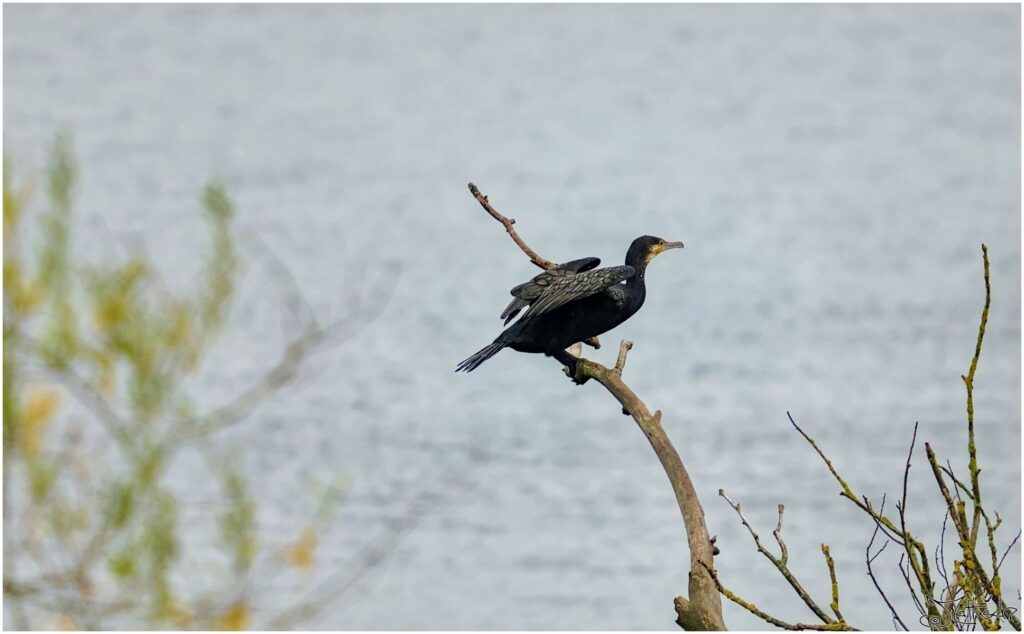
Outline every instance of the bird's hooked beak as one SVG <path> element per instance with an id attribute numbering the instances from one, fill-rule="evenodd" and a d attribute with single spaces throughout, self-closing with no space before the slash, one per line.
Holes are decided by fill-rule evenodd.
<path id="1" fill-rule="evenodd" d="M 675 242 L 663 242 L 654 246 L 652 249 L 653 255 L 658 255 L 664 251 L 677 248 L 682 249 L 685 245 L 681 242 L 677 241 Z"/>

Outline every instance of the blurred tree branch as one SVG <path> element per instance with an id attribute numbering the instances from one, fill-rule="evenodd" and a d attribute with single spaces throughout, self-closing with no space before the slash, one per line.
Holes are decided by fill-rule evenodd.
<path id="1" fill-rule="evenodd" d="M 200 370 L 233 305 L 242 264 L 235 250 L 234 209 L 222 186 L 210 183 L 200 196 L 210 234 L 198 285 L 186 292 L 172 293 L 140 248 L 118 264 L 83 262 L 72 251 L 72 196 L 77 177 L 68 135 L 60 135 L 50 152 L 38 246 L 25 237 L 32 187 L 12 181 L 10 161 L 4 159 L 4 262 L 3 433 L 4 601 L 18 629 L 57 627 L 102 629 L 111 622 L 149 629 L 179 628 L 234 629 L 249 627 L 253 616 L 253 579 L 260 554 L 269 550 L 257 540 L 256 505 L 239 457 L 214 440 L 218 431 L 245 420 L 259 405 L 288 385 L 314 351 L 351 334 L 379 312 L 391 289 L 375 289 L 371 302 L 349 302 L 351 313 L 327 325 L 319 324 L 290 274 L 275 258 L 272 277 L 285 291 L 284 311 L 292 311 L 295 323 L 279 361 L 227 404 L 199 413 L 183 384 Z M 182 585 L 178 571 L 187 544 L 179 532 L 182 500 L 167 480 L 170 466 L 178 455 L 197 451 L 210 469 L 219 547 L 226 556 L 228 585 L 200 595 L 199 582 Z M 316 534 L 304 529 L 287 562 L 294 567 L 312 567 Z M 324 521 L 306 523 L 325 531 Z"/>

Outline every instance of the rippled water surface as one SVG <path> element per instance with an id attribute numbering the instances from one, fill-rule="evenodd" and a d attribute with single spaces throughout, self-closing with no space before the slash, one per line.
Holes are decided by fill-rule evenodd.
<path id="1" fill-rule="evenodd" d="M 346 473 L 353 488 L 333 527 L 320 541 L 320 575 L 342 567 L 426 489 L 442 496 L 382 565 L 305 625 L 320 628 L 672 629 L 674 595 L 685 592 L 688 554 L 671 488 L 643 436 L 598 385 L 573 386 L 549 359 L 504 352 L 470 375 L 453 375 L 454 364 L 495 337 L 508 288 L 534 274 L 529 264 L 465 191 L 475 181 L 542 255 L 558 260 L 594 255 L 617 264 L 631 239 L 646 232 L 687 243 L 651 265 L 647 305 L 589 356 L 611 363 L 618 337 L 635 340 L 625 377 L 663 418 L 695 480 L 723 552 L 717 565 L 730 587 L 787 620 L 811 620 L 716 492 L 724 487 L 765 536 L 774 527 L 776 503 L 784 503 L 793 569 L 825 604 L 829 586 L 818 543 L 828 542 L 837 561 L 845 615 L 859 627 L 889 627 L 889 619 L 863 571 L 864 547 L 873 527 L 850 504 L 785 418 L 787 409 L 815 436 L 860 494 L 897 494 L 912 427 L 961 468 L 966 441 L 963 385 L 982 300 L 980 242 L 990 245 L 995 300 L 977 382 L 978 439 L 988 497 L 1015 531 L 1020 517 L 1020 37 L 1018 6 L 148 6 L 9 6 L 4 8 L 4 151 L 23 165 L 38 165 L 56 129 L 70 127 L 82 167 L 77 248 L 95 258 L 141 239 L 175 283 L 197 274 L 203 224 L 196 197 L 208 177 L 223 177 L 239 208 L 239 231 L 269 243 L 323 316 L 366 315 L 366 305 L 383 305 L 378 317 L 316 359 L 296 385 L 228 436 L 242 443 L 259 498 L 266 544 L 291 538 L 311 479 Z M 231 328 L 198 392 L 211 405 L 234 393 L 279 354 L 282 332 L 274 286 L 260 258 L 253 258 Z M 912 527 L 934 545 L 942 511 L 922 453 L 911 476 Z M 305 579 L 268 577 L 267 612 Z M 899 597 L 895 553 L 885 554 L 881 580 Z M 728 604 L 725 619 L 732 628 L 759 626 L 751 616 Z M 1021 561 L 1015 553 L 1007 561 L 1005 587 L 1017 594 Z M 471 485 L 452 487 L 436 478 L 454 466 Z M 179 464 L 175 481 L 186 492 L 194 475 Z"/>

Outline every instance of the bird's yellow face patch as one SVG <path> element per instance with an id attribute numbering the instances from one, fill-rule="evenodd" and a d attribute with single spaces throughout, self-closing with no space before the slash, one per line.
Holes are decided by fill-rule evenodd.
<path id="1" fill-rule="evenodd" d="M 662 240 L 662 241 L 651 246 L 648 250 L 645 259 L 649 262 L 659 254 L 667 250 L 681 248 L 684 246 L 682 242 L 669 242 Z"/>

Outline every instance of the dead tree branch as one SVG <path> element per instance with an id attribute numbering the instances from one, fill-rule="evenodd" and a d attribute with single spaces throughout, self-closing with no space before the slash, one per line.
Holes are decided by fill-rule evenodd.
<path id="1" fill-rule="evenodd" d="M 979 480 L 980 469 L 977 462 L 974 428 L 974 414 L 973 393 L 974 379 L 981 351 L 986 328 L 991 300 L 990 271 L 987 246 L 982 244 L 985 293 L 985 301 L 981 315 L 975 349 L 967 375 L 962 377 L 965 384 L 967 395 L 966 403 L 968 419 L 968 437 L 969 471 L 974 503 L 974 511 L 970 536 L 972 549 L 976 544 L 981 516 L 982 503 Z"/>
<path id="2" fill-rule="evenodd" d="M 764 621 L 781 629 L 793 631 L 858 631 L 843 623 L 819 624 L 789 623 L 772 616 L 760 609 L 755 605 L 746 601 L 722 585 L 717 573 L 711 568 L 707 566 L 707 570 L 711 577 L 713 582 L 720 593 Z"/>
<path id="3" fill-rule="evenodd" d="M 751 609 L 752 605 L 731 591 L 723 592 L 730 600 L 772 624 L 788 629 L 817 629 L 844 630 L 855 629 L 847 624 L 839 609 L 839 590 L 835 572 L 835 565 L 827 545 L 822 543 L 821 549 L 826 561 L 831 581 L 832 601 L 829 606 L 835 615 L 834 619 L 817 604 L 788 567 L 788 551 L 781 537 L 781 529 L 784 506 L 780 504 L 778 522 L 773 534 L 780 548 L 781 556 L 777 557 L 767 550 L 743 513 L 740 503 L 733 501 L 721 488 L 718 493 L 736 513 L 751 535 L 757 550 L 769 560 L 786 580 L 808 608 L 823 622 L 821 627 L 804 624 L 789 624 L 760 610 Z M 721 582 L 715 584 L 721 588 Z"/>
<path id="4" fill-rule="evenodd" d="M 662 412 L 656 411 L 652 414 L 642 400 L 623 382 L 620 373 L 587 359 L 580 359 L 575 379 L 593 378 L 608 390 L 635 421 L 647 438 L 658 457 L 671 483 L 682 515 L 691 553 L 691 563 L 688 588 L 689 598 L 676 597 L 677 622 L 683 629 L 701 631 L 725 629 L 719 593 L 708 571 L 713 565 L 714 546 L 707 530 L 704 513 L 692 481 L 679 456 L 661 425 Z"/>
<path id="5" fill-rule="evenodd" d="M 469 183 L 468 187 L 471 193 L 488 213 L 496 220 L 502 224 L 511 238 L 520 249 L 529 257 L 530 261 L 541 269 L 548 270 L 555 268 L 557 264 L 542 257 L 526 244 L 518 234 L 514 227 L 515 219 L 507 217 L 498 212 L 490 203 L 488 197 L 481 193 L 474 183 Z"/>
<path id="6" fill-rule="evenodd" d="M 892 615 L 894 629 L 897 625 L 904 631 L 909 631 L 909 629 L 900 617 L 890 600 L 881 587 L 874 574 L 872 567 L 872 563 L 882 554 L 889 542 L 888 539 L 874 555 L 871 554 L 871 549 L 881 528 L 880 524 L 876 522 L 875 527 L 870 540 L 865 550 L 865 556 L 867 572 L 874 586 L 889 609 Z M 882 502 L 880 508 L 880 513 L 884 512 L 885 496 L 883 495 Z"/>
<path id="7" fill-rule="evenodd" d="M 688 589 L 688 598 L 676 597 L 675 602 L 678 624 L 686 630 L 704 631 L 725 629 L 720 594 L 713 577 L 713 544 L 709 536 L 702 507 L 691 479 L 681 459 L 661 425 L 662 412 L 656 411 L 652 414 L 646 405 L 623 381 L 621 376 L 631 344 L 622 341 L 616 366 L 612 369 L 582 357 L 577 364 L 575 378 L 579 383 L 594 378 L 612 395 L 635 421 L 648 440 L 659 459 L 671 483 L 683 520 L 691 555 Z M 513 228 L 514 221 L 499 214 L 475 185 L 470 184 L 468 189 L 489 214 L 501 223 L 517 245 L 537 266 L 548 269 L 555 265 L 541 257 L 526 245 Z"/>
<path id="8" fill-rule="evenodd" d="M 622 372 L 623 372 L 628 353 L 633 348 L 633 342 L 629 340 L 622 340 L 620 343 L 620 347 L 614 369 L 621 377 Z"/>

